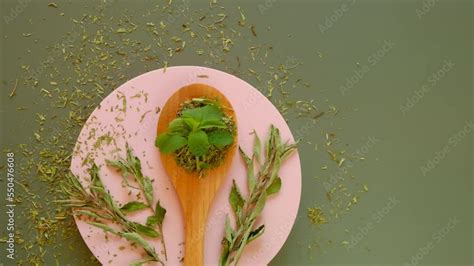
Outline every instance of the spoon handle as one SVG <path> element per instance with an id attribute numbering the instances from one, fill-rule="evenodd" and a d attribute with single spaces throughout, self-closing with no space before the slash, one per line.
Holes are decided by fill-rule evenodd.
<path id="1" fill-rule="evenodd" d="M 208 208 L 196 208 L 186 215 L 185 232 L 185 249 L 184 266 L 204 266 L 204 236 L 206 229 L 206 221 L 207 211 L 204 211 Z"/>

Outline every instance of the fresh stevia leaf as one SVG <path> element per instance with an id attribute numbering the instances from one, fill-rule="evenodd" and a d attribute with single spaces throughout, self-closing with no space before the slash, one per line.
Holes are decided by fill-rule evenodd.
<path id="1" fill-rule="evenodd" d="M 280 191 L 282 183 L 280 177 L 276 177 L 271 184 L 267 189 L 266 192 L 267 196 L 270 195 L 277 193 Z"/>
<path id="2" fill-rule="evenodd" d="M 257 218 L 263 210 L 266 202 L 266 193 L 262 193 L 260 197 L 257 201 L 255 205 L 255 207 L 253 211 L 250 216 L 250 220 L 253 220 Z"/>
<path id="3" fill-rule="evenodd" d="M 272 184 L 277 177 L 281 166 L 281 158 L 279 153 L 275 156 L 273 166 L 270 172 L 270 178 L 268 182 L 269 182 Z"/>
<path id="4" fill-rule="evenodd" d="M 129 265 L 127 266 L 141 266 L 145 263 L 142 262 L 142 260 L 138 260 L 140 261 L 136 261 L 129 263 Z"/>
<path id="5" fill-rule="evenodd" d="M 151 215 L 147 217 L 146 225 L 149 226 L 154 226 L 158 224 L 158 217 L 155 215 Z"/>
<path id="6" fill-rule="evenodd" d="M 217 128 L 221 128 L 223 129 L 228 127 L 222 121 L 218 120 L 207 120 L 209 121 L 205 121 L 201 123 L 200 122 L 199 128 L 202 129 Z"/>
<path id="7" fill-rule="evenodd" d="M 170 123 L 168 127 L 168 132 L 169 132 L 173 134 L 179 134 L 183 136 L 185 136 L 188 131 L 189 133 L 189 128 L 187 124 L 185 123 L 183 118 L 177 118 L 170 122 Z"/>
<path id="8" fill-rule="evenodd" d="M 107 225 L 102 223 L 94 222 L 89 222 L 87 223 L 93 226 L 97 227 L 104 230 L 105 232 L 109 232 L 115 234 L 117 234 L 117 231 L 116 231 Z"/>
<path id="9" fill-rule="evenodd" d="M 203 117 L 202 121 L 220 121 L 223 116 L 223 114 L 221 110 L 216 106 L 212 105 L 208 105 L 201 108 L 203 108 Z"/>
<path id="10" fill-rule="evenodd" d="M 223 115 L 221 110 L 217 107 L 213 105 L 206 105 L 206 106 L 195 108 L 184 110 L 182 113 L 182 117 L 192 118 L 197 121 L 201 122 L 208 121 L 217 120 L 217 121 L 221 119 Z"/>
<path id="11" fill-rule="evenodd" d="M 142 247 L 147 253 L 149 255 L 155 259 L 156 261 L 160 261 L 159 257 L 155 250 L 153 246 L 152 246 L 144 239 L 138 234 L 133 232 L 124 232 L 119 234 L 126 239 Z"/>
<path id="12" fill-rule="evenodd" d="M 265 149 L 266 153 L 265 154 L 266 158 L 269 159 L 271 154 L 271 152 L 275 152 L 277 150 L 276 143 L 277 132 L 275 127 L 272 125 L 270 129 L 268 137 L 266 142 Z"/>
<path id="13" fill-rule="evenodd" d="M 78 210 L 73 212 L 75 213 L 73 214 L 78 215 L 84 215 L 95 218 L 99 219 L 104 218 L 103 216 L 93 212 L 85 210 Z"/>
<path id="14" fill-rule="evenodd" d="M 218 148 L 221 149 L 226 146 L 232 144 L 233 140 L 233 137 L 231 133 L 225 130 L 216 130 L 209 133 L 208 134 L 209 144 L 214 145 Z"/>
<path id="15" fill-rule="evenodd" d="M 166 213 L 166 209 L 165 209 L 161 206 L 159 200 L 156 205 L 155 212 L 155 214 L 148 217 L 147 220 L 146 224 L 149 226 L 153 226 L 157 225 L 161 226 L 163 222 Z"/>
<path id="16" fill-rule="evenodd" d="M 203 115 L 203 111 L 202 107 L 198 107 L 200 108 L 193 108 L 182 111 L 182 117 L 186 118 L 190 118 L 196 121 L 201 122 L 202 120 Z"/>
<path id="17" fill-rule="evenodd" d="M 143 176 L 141 179 L 141 184 L 144 195 L 148 204 L 152 204 L 154 200 L 153 187 L 151 180 L 148 176 Z M 137 177 L 137 181 L 139 181 Z"/>
<path id="18" fill-rule="evenodd" d="M 251 232 L 250 232 L 247 243 L 249 243 L 257 238 L 263 234 L 265 230 L 265 225 L 261 224 L 263 225 L 260 226 L 256 229 Z"/>
<path id="19" fill-rule="evenodd" d="M 167 133 L 163 133 L 159 135 L 158 135 L 155 141 L 155 145 L 156 147 L 160 147 L 164 145 L 163 144 L 167 142 L 171 136 L 171 134 Z"/>
<path id="20" fill-rule="evenodd" d="M 292 144 L 288 145 L 286 144 L 281 155 L 281 160 L 284 161 L 297 149 L 297 144 Z"/>
<path id="21" fill-rule="evenodd" d="M 151 262 L 156 261 L 151 257 L 147 257 L 149 258 L 146 258 L 132 262 L 127 266 L 142 266 Z"/>
<path id="22" fill-rule="evenodd" d="M 159 237 L 160 235 L 157 231 L 152 228 L 148 226 L 143 225 L 139 223 L 133 222 L 133 224 L 135 227 L 136 228 L 136 232 L 142 235 L 154 238 Z"/>
<path id="23" fill-rule="evenodd" d="M 261 142 L 259 137 L 255 130 L 254 130 L 252 134 L 254 135 L 254 140 L 253 153 L 253 157 L 257 160 L 255 161 L 260 162 L 261 156 Z"/>
<path id="24" fill-rule="evenodd" d="M 183 117 L 183 123 L 192 131 L 194 131 L 198 129 L 200 124 L 200 122 L 195 120 L 195 119 L 187 117 Z"/>
<path id="25" fill-rule="evenodd" d="M 159 223 L 157 224 L 161 225 L 163 221 L 166 214 L 166 209 L 161 206 L 160 201 L 158 201 L 155 208 L 155 214 L 159 219 Z"/>
<path id="26" fill-rule="evenodd" d="M 127 213 L 138 211 L 144 209 L 148 207 L 147 205 L 141 202 L 134 201 L 126 203 L 124 206 L 123 205 L 120 209 L 122 212 Z"/>
<path id="27" fill-rule="evenodd" d="M 129 163 L 131 168 L 133 169 L 133 173 L 135 177 L 144 175 L 142 173 L 141 163 L 140 159 L 136 156 L 131 157 L 133 158 Z"/>
<path id="28" fill-rule="evenodd" d="M 208 138 L 207 134 L 203 131 L 201 130 L 197 130 L 199 131 L 192 132 L 189 134 L 188 141 L 188 146 L 191 153 L 195 156 L 200 156 L 204 155 L 208 152 L 209 146 Z"/>
<path id="29" fill-rule="evenodd" d="M 174 134 L 162 133 L 164 134 L 161 134 L 157 137 L 155 145 L 159 148 L 161 152 L 167 154 L 172 153 L 186 145 L 187 141 L 186 138 L 180 135 Z"/>
<path id="30" fill-rule="evenodd" d="M 238 226 L 242 226 L 245 221 L 244 222 L 245 218 L 244 216 L 243 218 L 243 209 L 241 208 L 239 208 L 235 214 L 236 220 Z"/>
<path id="31" fill-rule="evenodd" d="M 234 232 L 231 226 L 229 217 L 226 214 L 225 227 L 225 238 L 228 242 L 232 242 Z"/>
<path id="32" fill-rule="evenodd" d="M 275 127 L 272 124 L 272 126 L 274 132 L 275 138 L 275 142 L 276 144 L 275 146 L 278 150 L 282 145 L 282 141 L 279 129 Z"/>
<path id="33" fill-rule="evenodd" d="M 241 156 L 244 160 L 247 167 L 247 184 L 249 192 L 252 193 L 256 185 L 257 180 L 254 174 L 254 164 L 252 159 L 239 147 L 239 151 Z"/>
<path id="34" fill-rule="evenodd" d="M 229 197 L 229 202 L 231 206 L 235 213 L 237 213 L 240 208 L 241 210 L 244 204 L 244 200 L 235 182 L 235 180 L 233 180 L 233 182 L 231 190 Z"/>

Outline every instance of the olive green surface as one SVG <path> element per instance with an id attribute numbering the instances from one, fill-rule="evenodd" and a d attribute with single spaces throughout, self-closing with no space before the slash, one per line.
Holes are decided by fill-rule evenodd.
<path id="1" fill-rule="evenodd" d="M 241 6 L 249 22 L 256 26 L 259 41 L 273 45 L 275 53 L 282 59 L 304 62 L 294 72 L 312 86 L 290 90 L 295 99 L 315 99 L 316 103 L 328 104 L 337 108 L 337 116 L 323 116 L 316 126 L 308 126 L 304 120 L 290 120 L 289 124 L 295 134 L 303 139 L 299 150 L 303 174 L 303 190 L 297 221 L 285 245 L 269 265 L 473 265 L 473 153 L 473 33 L 473 2 L 452 0 L 414 1 L 324 1 L 256 0 L 252 1 L 220 1 L 228 13 L 237 14 L 237 6 Z M 1 101 L 0 105 L 1 147 L 15 150 L 18 144 L 32 141 L 32 126 L 36 113 L 47 107 L 49 103 L 33 99 L 29 88 L 18 87 L 16 97 L 8 98 L 15 79 L 24 75 L 20 65 L 25 62 L 38 65 L 47 55 L 45 46 L 54 44 L 71 26 L 45 1 L 29 1 L 14 20 L 6 24 L 3 18 L 22 1 L 2 0 L 0 11 L 1 24 L 0 59 Z M 343 148 L 350 152 L 360 151 L 365 159 L 352 164 L 345 184 L 369 188 L 350 210 L 320 226 L 311 225 L 307 217 L 307 208 L 321 206 L 325 212 L 330 212 L 331 205 L 326 196 L 325 182 L 339 171 L 324 149 L 326 128 L 332 128 Z M 60 265 L 78 265 L 91 254 L 77 234 L 71 241 L 78 243 L 72 251 L 59 238 L 53 246 L 46 246 L 46 265 L 54 264 L 53 253 L 61 252 Z M 152 1 L 119 1 L 107 11 L 119 17 L 126 7 L 131 14 L 141 14 L 149 8 Z M 56 1 L 66 18 L 86 13 L 84 6 L 93 7 L 93 1 Z M 181 57 L 173 63 L 177 65 L 203 65 L 202 59 Z M 2 170 L 2 229 L 4 235 L 4 219 L 5 171 Z M 189 9 L 206 8 L 208 1 L 191 0 Z M 2 244 L 0 263 L 9 264 Z M 146 70 L 137 66 L 129 69 L 137 76 Z M 424 169 L 431 159 L 434 168 L 428 171 Z M 29 110 L 17 111 L 17 106 L 25 106 Z M 32 31 L 33 36 L 26 38 L 21 35 Z M 3 152 L 0 165 L 5 163 L 6 158 Z M 352 85 L 345 84 L 349 78 L 354 81 Z M 29 221 L 17 221 L 23 227 Z M 45 184 L 33 182 L 39 188 Z M 19 206 L 16 211 L 26 211 Z M 21 161 L 21 153 L 16 158 Z"/>

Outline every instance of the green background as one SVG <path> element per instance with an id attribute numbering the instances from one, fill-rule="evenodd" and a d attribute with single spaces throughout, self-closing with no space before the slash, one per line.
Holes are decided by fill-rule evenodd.
<path id="1" fill-rule="evenodd" d="M 241 6 L 248 20 L 257 26 L 259 41 L 273 45 L 279 59 L 304 62 L 295 72 L 313 86 L 291 90 L 294 99 L 314 99 L 319 103 L 338 108 L 338 115 L 325 116 L 305 131 L 305 119 L 290 119 L 290 126 L 303 141 L 299 149 L 303 172 L 303 191 L 298 219 L 286 244 L 270 265 L 403 265 L 419 254 L 419 265 L 473 265 L 473 238 L 472 129 L 459 139 L 455 137 L 467 123 L 473 121 L 473 1 L 310 1 L 257 0 L 253 1 L 219 1 L 229 13 L 238 14 L 236 6 Z M 16 98 L 8 98 L 14 79 L 22 77 L 21 61 L 36 65 L 48 55 L 45 46 L 54 44 L 71 27 L 44 1 L 29 3 L 14 20 L 7 24 L 2 20 L 0 49 L 1 65 L 1 147 L 15 150 L 17 144 L 31 141 L 35 113 L 46 108 L 47 103 L 36 100 L 28 88 L 19 85 Z M 351 194 L 361 194 L 356 205 L 336 217 L 331 211 L 335 208 L 326 196 L 325 182 L 340 171 L 324 150 L 325 134 L 330 131 L 337 135 L 338 145 L 348 153 L 361 152 L 366 160 L 356 160 L 338 182 L 346 186 Z M 77 234 L 66 241 L 77 243 L 73 251 L 59 242 L 47 252 L 47 264 L 54 264 L 53 252 L 62 252 L 61 264 L 77 265 L 91 255 Z M 139 15 L 146 12 L 152 1 L 120 1 L 108 7 L 107 14 L 119 16 L 127 8 L 129 13 Z M 66 18 L 80 15 L 95 5 L 93 1 L 56 1 Z M 307 207 L 321 207 L 329 223 L 317 226 L 310 224 L 307 218 Z M 447 145 L 453 144 L 453 137 L 456 142 L 431 171 L 424 174 L 421 168 Z M 410 97 L 421 91 L 424 85 L 431 86 L 405 114 L 400 109 Z M 174 65 L 204 65 L 203 58 L 183 56 L 173 61 Z M 430 76 L 440 70 L 446 59 L 455 65 L 433 85 Z M 365 65 L 369 67 L 353 87 L 343 92 L 341 88 L 347 80 L 363 70 Z M 20 2 L 2 0 L 1 18 Z M 133 66 L 126 75 L 132 77 L 149 70 L 140 66 Z M 190 1 L 190 9 L 207 8 L 207 2 Z M 421 18 L 416 13 L 426 3 L 433 3 Z M 451 228 L 447 227 L 450 217 L 460 221 Z M 369 137 L 377 139 L 373 146 L 364 146 Z M 392 48 L 382 52 L 386 40 L 394 44 Z M 353 238 L 360 239 L 353 248 L 346 248 Z M 8 265 L 2 248 L 0 261 Z M 34 36 L 27 38 L 21 36 L 25 32 L 33 32 Z M 444 229 L 446 233 L 439 241 L 434 240 Z M 364 184 L 369 188 L 368 192 L 358 193 Z M 27 111 L 16 111 L 17 106 L 27 106 Z M 395 198 L 397 203 L 389 208 L 390 198 Z M 328 18 L 328 30 L 320 30 Z M 236 47 L 238 53 L 246 53 L 245 48 Z M 424 254 L 422 248 L 434 243 Z M 45 185 L 35 182 L 38 191 Z M 371 65 L 378 52 L 377 63 Z M 363 233 L 368 224 L 374 225 Z M 2 165 L 7 158 L 2 154 Z M 27 221 L 23 220 L 21 225 L 26 227 Z M 27 211 L 19 207 L 16 212 Z M 2 167 L 2 184 L 5 175 Z"/>

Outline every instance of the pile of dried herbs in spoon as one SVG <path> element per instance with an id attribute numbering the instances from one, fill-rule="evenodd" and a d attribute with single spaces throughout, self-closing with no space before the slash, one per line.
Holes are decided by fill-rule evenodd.
<path id="1" fill-rule="evenodd" d="M 170 122 L 167 131 L 157 136 L 156 145 L 162 153 L 169 154 L 174 154 L 177 164 L 189 171 L 198 171 L 201 177 L 205 170 L 215 168 L 221 164 L 229 148 L 234 141 L 236 130 L 236 126 L 232 118 L 222 110 L 227 107 L 221 105 L 218 101 L 204 98 L 193 98 L 182 103 L 180 108 L 177 113 L 177 118 Z"/>
<path id="2" fill-rule="evenodd" d="M 144 237 L 156 238 L 160 238 L 164 249 L 165 260 L 166 258 L 166 249 L 164 244 L 162 224 L 167 210 L 161 206 L 159 200 L 155 206 L 153 189 L 151 179 L 142 173 L 140 160 L 133 153 L 130 147 L 127 144 L 127 154 L 126 159 L 120 159 L 113 161 L 107 160 L 107 164 L 115 168 L 122 173 L 124 179 L 124 183 L 131 187 L 127 180 L 128 176 L 132 176 L 137 184 L 138 183 L 140 192 L 144 195 L 146 201 L 131 201 L 120 207 L 113 199 L 111 194 L 104 185 L 99 175 L 99 167 L 94 163 L 89 171 L 91 182 L 88 189 L 83 186 L 76 175 L 69 174 L 62 186 L 63 191 L 69 198 L 57 201 L 73 208 L 73 214 L 77 216 L 85 216 L 91 219 L 86 223 L 102 229 L 106 232 L 119 236 L 142 248 L 148 256 L 139 261 L 135 262 L 129 265 L 141 265 L 148 262 L 158 262 L 163 263 L 155 249 Z M 145 225 L 137 222 L 131 221 L 127 216 L 128 213 L 140 211 L 146 209 L 152 210 L 153 214 L 148 217 Z M 120 229 L 115 229 L 108 225 L 112 223 L 119 225 Z"/>
<path id="3" fill-rule="evenodd" d="M 267 139 L 265 145 L 264 155 L 265 159 L 261 163 L 261 143 L 258 135 L 254 132 L 255 138 L 254 142 L 253 153 L 250 157 L 241 149 L 238 149 L 247 166 L 247 183 L 249 194 L 244 198 L 234 180 L 229 197 L 229 201 L 235 216 L 235 225 L 233 229 L 229 217 L 226 217 L 225 230 L 225 235 L 222 242 L 222 251 L 220 261 L 220 266 L 237 265 L 244 249 L 246 245 L 260 236 L 264 233 L 265 228 L 264 224 L 256 226 L 256 220 L 263 211 L 268 196 L 279 192 L 282 184 L 281 179 L 278 174 L 282 164 L 297 148 L 296 143 L 290 144 L 286 142 L 282 142 L 280 134 L 278 129 L 272 125 Z M 259 170 L 255 171 L 256 166 Z"/>

